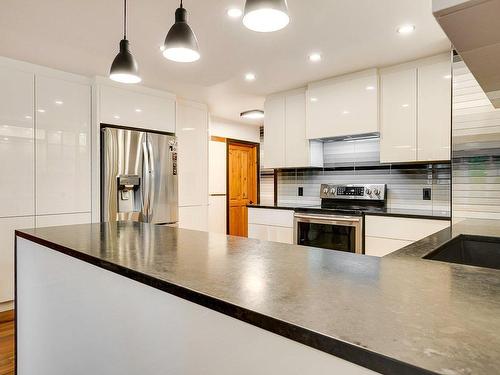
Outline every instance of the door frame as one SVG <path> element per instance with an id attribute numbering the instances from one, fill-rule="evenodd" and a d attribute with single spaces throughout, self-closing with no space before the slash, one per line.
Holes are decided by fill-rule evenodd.
<path id="1" fill-rule="evenodd" d="M 236 144 L 252 146 L 256 146 L 256 169 L 257 177 L 256 181 L 257 185 L 257 200 L 256 204 L 260 204 L 260 143 L 229 138 L 226 138 L 226 234 L 229 234 L 230 225 L 229 216 L 229 197 L 230 193 L 229 184 L 230 180 L 229 175 L 229 149 L 231 144 Z"/>

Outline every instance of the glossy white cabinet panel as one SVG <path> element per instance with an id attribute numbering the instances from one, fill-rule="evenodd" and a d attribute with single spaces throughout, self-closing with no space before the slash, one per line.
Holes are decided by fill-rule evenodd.
<path id="1" fill-rule="evenodd" d="M 91 211 L 91 141 L 90 137 L 91 115 L 91 90 L 89 85 L 41 76 L 36 76 L 36 188 L 36 215 Z"/>
<path id="2" fill-rule="evenodd" d="M 419 161 L 444 160 L 450 160 L 451 130 L 451 63 L 449 53 L 442 56 L 442 61 L 420 66 L 418 70 L 418 125 L 417 156 Z"/>
<path id="3" fill-rule="evenodd" d="M 211 232 L 226 234 L 227 230 L 226 225 L 226 195 L 219 195 L 217 196 L 209 196 L 208 219 L 208 231 Z"/>
<path id="4" fill-rule="evenodd" d="M 0 217 L 34 215 L 34 146 L 33 142 L 34 136 L 34 99 L 34 75 L 2 66 L 0 70 L 0 174 L 1 178 L 0 187 Z"/>
<path id="5" fill-rule="evenodd" d="M 15 240 L 14 231 L 17 229 L 23 229 L 32 228 L 35 226 L 34 219 L 31 215 L 27 217 L 20 217 L 0 218 L 0 303 L 13 300 L 14 298 L 14 249 Z"/>
<path id="6" fill-rule="evenodd" d="M 265 102 L 264 137 L 263 164 L 264 168 L 280 168 L 285 166 L 285 96 L 283 95 L 269 96 Z"/>
<path id="7" fill-rule="evenodd" d="M 174 133 L 176 129 L 175 122 L 175 98 L 170 98 L 145 94 L 125 89 L 103 85 L 100 88 L 100 122 L 105 123 L 146 129 L 157 130 Z"/>
<path id="8" fill-rule="evenodd" d="M 305 128 L 306 120 L 305 90 L 304 92 L 292 93 L 285 96 L 285 130 L 284 134 L 285 138 L 285 162 L 286 167 L 301 167 L 308 166 L 310 162 L 309 157 L 309 140 L 306 139 L 306 132 Z"/>
<path id="9" fill-rule="evenodd" d="M 197 206 L 179 207 L 179 220 L 178 227 L 183 229 L 187 229 L 203 231 L 208 231 L 208 205 L 203 206 Z"/>
<path id="10" fill-rule="evenodd" d="M 55 226 L 71 225 L 80 224 L 84 224 L 91 223 L 91 212 L 85 213 L 62 214 L 54 215 L 47 215 L 37 216 L 35 220 L 35 224 L 37 228 Z"/>
<path id="11" fill-rule="evenodd" d="M 179 101 L 177 104 L 177 121 L 178 153 L 179 187 L 179 206 L 208 206 L 208 112 L 206 107 L 197 103 Z"/>
<path id="12" fill-rule="evenodd" d="M 405 240 L 391 239 L 387 238 L 371 237 L 367 236 L 365 239 L 365 255 L 376 256 L 381 257 L 391 253 L 400 249 L 414 242 L 413 241 Z"/>
<path id="13" fill-rule="evenodd" d="M 226 194 L 226 155 L 227 151 L 225 142 L 211 141 L 209 143 L 209 194 Z"/>
<path id="14" fill-rule="evenodd" d="M 273 209 L 261 208 L 256 208 L 248 207 L 248 224 L 256 224 L 276 226 L 286 227 L 293 228 L 294 210 Z"/>
<path id="15" fill-rule="evenodd" d="M 306 135 L 307 139 L 325 138 L 364 133 L 378 132 L 378 73 L 376 69 L 369 70 L 342 76 L 314 83 L 308 85 L 307 94 L 307 120 Z"/>
<path id="16" fill-rule="evenodd" d="M 257 239 L 268 241 L 280 242 L 289 244 L 293 244 L 293 228 L 289 228 L 283 227 L 266 225 L 254 224 L 248 224 L 248 238 L 252 238 Z"/>
<path id="17" fill-rule="evenodd" d="M 434 233 L 450 226 L 450 221 L 445 220 L 427 219 L 408 218 L 402 217 L 376 216 L 365 215 L 365 236 L 370 237 L 388 238 L 401 240 L 416 241 L 421 239 Z"/>
<path id="18" fill-rule="evenodd" d="M 408 68 L 408 69 L 393 71 L 381 74 L 381 117 L 380 162 L 405 162 L 417 160 L 417 68 Z"/>

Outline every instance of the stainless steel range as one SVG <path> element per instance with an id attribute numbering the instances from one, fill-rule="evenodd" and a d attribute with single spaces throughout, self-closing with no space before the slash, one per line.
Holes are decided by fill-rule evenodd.
<path id="1" fill-rule="evenodd" d="M 367 211 L 377 211 L 384 210 L 386 206 L 386 184 L 358 184 L 338 185 L 322 184 L 320 190 L 321 206 L 315 207 L 305 207 L 296 210 L 294 217 L 294 240 L 296 244 L 302 245 L 363 254 L 363 213 Z"/>

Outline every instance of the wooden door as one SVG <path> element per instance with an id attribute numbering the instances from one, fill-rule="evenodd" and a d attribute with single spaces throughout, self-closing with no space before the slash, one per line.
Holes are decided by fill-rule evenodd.
<path id="1" fill-rule="evenodd" d="M 228 144 L 228 228 L 228 234 L 247 237 L 248 231 L 247 204 L 257 203 L 257 144 L 251 144 L 232 142 Z"/>

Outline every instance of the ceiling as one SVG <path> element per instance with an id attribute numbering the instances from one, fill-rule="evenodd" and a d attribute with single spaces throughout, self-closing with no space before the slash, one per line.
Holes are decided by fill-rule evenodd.
<path id="1" fill-rule="evenodd" d="M 432 15 L 430 0 L 288 0 L 290 23 L 285 29 L 272 33 L 258 33 L 246 29 L 239 19 L 230 19 L 225 12 L 231 6 L 244 7 L 244 0 L 184 0 L 184 7 L 188 9 L 189 21 L 199 40 L 201 59 L 195 63 L 181 64 L 164 59 L 159 49 L 173 20 L 178 1 L 170 0 L 128 0 L 128 36 L 133 54 L 138 61 L 144 85 L 169 91 L 183 97 L 208 103 L 211 113 L 219 117 L 239 121 L 239 113 L 247 109 L 262 108 L 265 95 L 278 91 L 304 86 L 308 82 L 366 68 L 384 66 L 434 54 L 450 48 L 449 42 Z M 89 76 L 107 75 L 122 35 L 122 0 L 2 0 L 0 16 L 0 55 Z M 406 23 L 414 24 L 417 30 L 408 36 L 396 33 L 396 26 Z M 308 53 L 321 52 L 323 59 L 318 63 L 312 63 L 307 60 Z M 243 75 L 250 71 L 257 75 L 255 82 L 245 82 Z"/>

